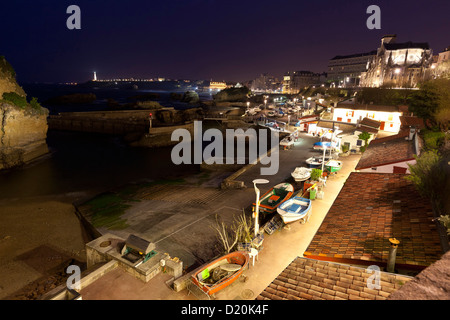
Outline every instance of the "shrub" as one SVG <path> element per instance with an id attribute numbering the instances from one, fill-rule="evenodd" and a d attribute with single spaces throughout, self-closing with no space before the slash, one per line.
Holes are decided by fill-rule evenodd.
<path id="1" fill-rule="evenodd" d="M 311 175 L 310 179 L 314 181 L 318 181 L 319 179 L 322 175 L 322 170 L 320 169 L 312 169 L 311 174 Z"/>
<path id="2" fill-rule="evenodd" d="M 423 131 L 422 129 L 424 142 L 425 144 L 425 148 L 428 150 L 434 150 L 439 149 L 442 144 L 443 144 L 445 137 L 445 133 L 441 131 L 437 131 L 424 129 Z"/>
<path id="3" fill-rule="evenodd" d="M 2 97 L 3 97 L 4 100 L 9 102 L 16 106 L 21 108 L 25 108 L 28 104 L 25 97 L 21 96 L 14 92 L 7 92 L 9 93 L 4 92 Z"/>
<path id="4" fill-rule="evenodd" d="M 40 111 L 42 107 L 39 102 L 38 102 L 36 97 L 33 97 L 30 102 L 30 107 L 31 105 L 32 109 Z"/>

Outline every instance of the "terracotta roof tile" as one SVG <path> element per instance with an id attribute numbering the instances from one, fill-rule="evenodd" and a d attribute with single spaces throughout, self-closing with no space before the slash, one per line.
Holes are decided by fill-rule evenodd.
<path id="1" fill-rule="evenodd" d="M 401 132 L 400 134 L 384 138 L 372 140 L 369 144 L 366 150 L 361 157 L 355 169 L 356 170 L 367 168 L 375 167 L 383 165 L 401 162 L 414 159 L 415 152 L 414 140 L 406 140 L 408 132 Z"/>
<path id="2" fill-rule="evenodd" d="M 350 259 L 356 264 L 370 264 L 374 262 L 383 266 L 387 261 L 390 245 L 388 239 L 395 237 L 401 241 L 397 251 L 396 263 L 405 266 L 416 266 L 423 268 L 438 260 L 442 254 L 439 237 L 430 202 L 419 195 L 412 183 L 405 179 L 406 174 L 371 173 L 353 172 L 349 176 L 342 189 L 305 252 L 303 256 L 323 260 L 330 260 L 347 263 L 346 259 Z M 356 274 L 350 269 L 345 273 L 340 273 L 339 282 L 346 282 L 353 281 Z M 335 250 L 338 254 L 331 253 L 330 248 Z"/>
<path id="3" fill-rule="evenodd" d="M 367 285 L 367 279 L 371 275 L 367 273 L 365 268 L 343 265 L 338 263 L 308 259 L 309 258 L 298 257 L 282 272 L 284 276 L 279 275 L 265 290 L 258 295 L 257 300 L 271 299 L 274 300 L 284 299 L 293 300 L 347 300 L 351 299 L 356 300 L 382 300 L 387 298 L 391 293 L 396 291 L 400 285 L 394 285 L 397 278 L 395 274 L 380 272 L 381 276 L 388 281 L 380 281 L 381 285 L 380 289 L 369 289 Z M 298 286 L 293 287 L 289 285 L 289 280 L 296 276 L 291 271 L 296 270 L 302 274 L 306 272 L 311 272 L 310 268 L 317 270 L 337 270 L 340 276 L 348 276 L 343 278 L 347 282 L 342 282 L 330 279 L 328 272 L 315 271 L 317 281 L 312 280 L 307 277 L 300 276 L 301 281 L 298 281 Z M 412 277 L 402 276 L 403 284 L 413 279 Z M 346 272 L 352 272 L 354 276 L 349 276 Z"/>

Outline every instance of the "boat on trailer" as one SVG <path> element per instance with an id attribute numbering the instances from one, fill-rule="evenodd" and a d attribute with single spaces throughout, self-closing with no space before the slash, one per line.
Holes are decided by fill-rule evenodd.
<path id="1" fill-rule="evenodd" d="M 325 168 L 328 172 L 332 173 L 336 172 L 340 170 L 342 166 L 342 162 L 337 160 L 331 160 L 325 163 Z"/>
<path id="2" fill-rule="evenodd" d="M 249 254 L 244 251 L 235 251 L 216 259 L 198 268 L 191 276 L 191 284 L 209 297 L 228 286 L 238 279 L 248 265 L 249 261 Z M 188 290 L 195 293 L 191 285 Z"/>
<path id="3" fill-rule="evenodd" d="M 304 161 L 309 165 L 310 168 L 317 168 L 322 166 L 323 158 L 323 156 L 315 156 L 311 157 Z M 329 157 L 325 156 L 325 161 L 328 161 L 329 159 Z"/>
<path id="4" fill-rule="evenodd" d="M 311 212 L 312 205 L 310 199 L 307 199 L 300 196 L 296 196 L 286 201 L 277 208 L 277 211 L 280 216 L 285 224 L 300 220 L 301 223 L 306 223 L 309 219 Z"/>
<path id="5" fill-rule="evenodd" d="M 265 193 L 260 199 L 259 212 L 263 214 L 269 214 L 274 213 L 279 205 L 288 199 L 292 196 L 294 191 L 294 187 L 289 183 L 280 183 L 275 186 Z M 253 206 L 256 206 L 256 203 L 253 203 Z"/>
<path id="6" fill-rule="evenodd" d="M 312 169 L 311 168 L 301 167 L 296 167 L 294 171 L 291 174 L 291 175 L 294 179 L 297 182 L 301 182 L 306 180 L 310 178 Z"/>

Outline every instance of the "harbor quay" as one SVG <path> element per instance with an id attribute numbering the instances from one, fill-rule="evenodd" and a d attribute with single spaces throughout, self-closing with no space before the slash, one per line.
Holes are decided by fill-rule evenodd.
<path id="1" fill-rule="evenodd" d="M 295 168 L 307 166 L 305 160 L 313 156 L 321 156 L 322 152 L 312 149 L 313 144 L 320 138 L 304 133 L 300 133 L 292 148 L 279 150 L 279 169 L 276 174 L 269 176 L 262 176 L 260 170 L 263 165 L 259 163 L 246 165 L 237 172 L 217 172 L 200 175 L 199 180 L 181 180 L 170 183 L 152 184 L 137 190 L 133 198 L 135 200 L 115 222 L 95 228 L 102 235 L 92 243 L 87 244 L 87 252 L 101 252 L 100 243 L 125 241 L 131 235 L 145 239 L 154 245 L 158 256 L 153 264 L 157 273 L 143 282 L 136 273 L 128 272 L 110 257 L 98 270 L 97 274 L 90 272 L 92 280 L 82 280 L 80 293 L 83 300 L 194 300 L 206 298 L 190 292 L 186 287 L 194 270 L 223 254 L 218 245 L 217 232 L 213 227 L 219 221 L 229 225 L 243 212 L 250 213 L 256 196 L 252 180 L 266 178 L 270 183 L 258 185 L 262 195 L 278 183 L 287 182 L 294 186 L 294 192 L 301 190 L 303 184 L 295 182 L 291 175 Z M 297 257 L 301 257 L 318 229 L 349 174 L 353 171 L 360 157 L 358 153 L 342 158 L 342 169 L 327 180 L 323 198 L 312 200 L 312 212 L 309 220 L 304 224 L 297 222 L 290 223 L 271 234 L 264 233 L 264 240 L 255 259 L 251 258 L 249 264 L 239 279 L 213 296 L 216 300 L 252 300 Z M 220 189 L 221 182 L 231 175 L 244 186 L 238 189 Z M 95 222 L 82 204 L 78 209 L 90 223 Z M 180 262 L 183 269 L 180 273 Z"/>

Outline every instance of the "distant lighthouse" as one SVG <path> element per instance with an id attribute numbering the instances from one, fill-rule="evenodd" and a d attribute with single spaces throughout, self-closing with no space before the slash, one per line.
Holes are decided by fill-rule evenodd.
<path id="1" fill-rule="evenodd" d="M 93 81 L 97 81 L 97 76 L 95 70 L 94 72 Z"/>

